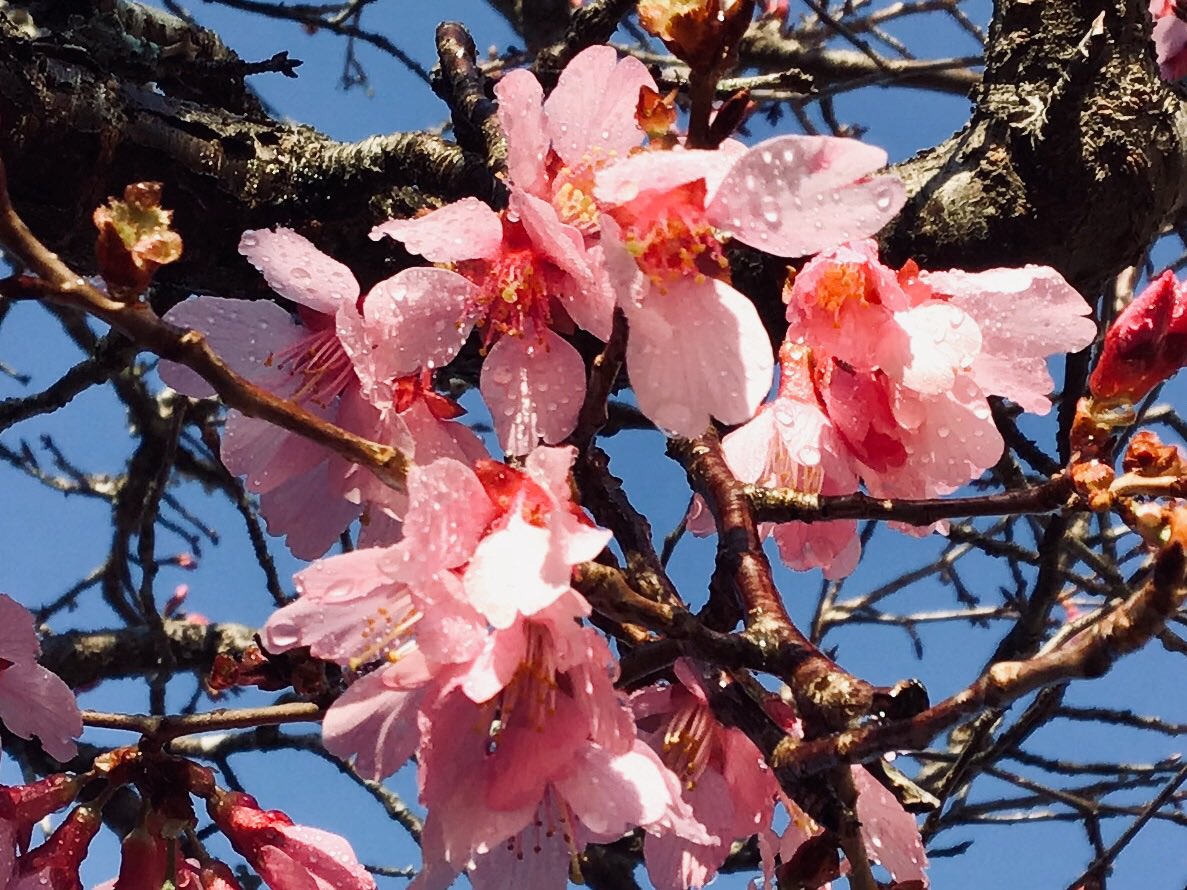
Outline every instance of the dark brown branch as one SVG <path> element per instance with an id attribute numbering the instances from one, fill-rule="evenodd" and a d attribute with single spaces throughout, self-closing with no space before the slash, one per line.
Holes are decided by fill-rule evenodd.
<path id="1" fill-rule="evenodd" d="M 478 67 L 473 38 L 462 24 L 455 22 L 442 22 L 437 27 L 436 38 L 439 66 L 434 70 L 432 79 L 434 91 L 447 103 L 452 111 L 453 130 L 460 146 L 486 158 L 487 166 L 496 175 L 506 172 L 507 156 L 506 140 L 497 118 L 497 104 L 487 96 L 486 77 Z"/>
<path id="2" fill-rule="evenodd" d="M 1000 707 L 1041 688 L 1074 679 L 1094 678 L 1104 675 L 1120 657 L 1145 645 L 1162 627 L 1170 615 L 1181 606 L 1187 593 L 1184 575 L 1184 553 L 1178 545 L 1171 545 L 1157 557 L 1150 581 L 1105 618 L 1052 651 L 1023 661 L 1002 661 L 994 663 L 978 680 L 957 694 L 911 718 L 864 726 L 825 738 L 801 742 L 789 739 L 783 746 L 775 765 L 800 775 L 830 768 L 840 762 L 858 762 L 892 750 L 910 750 L 922 748 L 938 733 L 982 709 Z"/>
<path id="3" fill-rule="evenodd" d="M 784 652 L 785 660 L 777 674 L 790 686 L 802 714 L 818 717 L 826 727 L 846 727 L 872 711 L 875 693 L 873 686 L 849 674 L 812 644 L 792 621 L 773 582 L 771 568 L 763 550 L 754 516 L 742 484 L 729 471 L 716 434 L 711 432 L 696 440 L 670 439 L 669 452 L 683 464 L 693 490 L 705 500 L 716 521 L 718 536 L 717 566 L 743 611 L 747 637 L 763 648 Z"/>
<path id="4" fill-rule="evenodd" d="M 895 521 L 921 526 L 956 517 L 997 516 L 1043 513 L 1061 509 L 1089 509 L 1074 498 L 1070 478 L 1061 476 L 1041 485 L 987 496 L 925 499 L 877 499 L 861 493 L 837 496 L 815 496 L 789 489 L 773 489 L 750 485 L 744 486 L 744 493 L 753 507 L 755 518 L 761 522 L 809 522 L 845 519 L 873 519 Z"/>
<path id="5" fill-rule="evenodd" d="M 41 663 L 75 688 L 90 686 L 104 680 L 143 676 L 160 668 L 160 657 L 155 633 L 144 625 L 130 628 L 89 632 L 72 632 L 49 637 L 43 641 Z M 207 672 L 217 654 L 240 655 L 255 645 L 255 628 L 229 623 L 200 625 L 181 620 L 166 620 L 162 624 L 178 671 Z"/>

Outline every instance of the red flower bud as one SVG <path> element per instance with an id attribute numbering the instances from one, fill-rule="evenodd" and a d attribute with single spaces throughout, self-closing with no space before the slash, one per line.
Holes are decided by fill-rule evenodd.
<path id="1" fill-rule="evenodd" d="M 1187 363 L 1187 291 L 1176 280 L 1169 269 L 1155 280 L 1123 310 L 1107 331 L 1101 356 L 1090 378 L 1091 393 L 1096 401 L 1137 401 Z"/>
<path id="2" fill-rule="evenodd" d="M 10 887 L 18 888 L 37 886 L 46 890 L 82 890 L 79 868 L 88 851 L 90 843 L 101 826 L 99 811 L 88 806 L 80 806 L 75 808 L 44 844 L 20 857 L 17 862 L 17 879 Z"/>

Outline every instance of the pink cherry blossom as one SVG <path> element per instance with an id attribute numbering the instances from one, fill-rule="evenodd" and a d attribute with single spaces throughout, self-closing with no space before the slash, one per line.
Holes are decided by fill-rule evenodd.
<path id="1" fill-rule="evenodd" d="M 1187 75 L 1187 24 L 1177 11 L 1176 0 L 1150 0 L 1149 13 L 1154 22 L 1153 33 L 1153 40 L 1162 78 L 1173 83 Z"/>
<path id="2" fill-rule="evenodd" d="M 724 726 L 714 717 L 704 689 L 691 663 L 683 658 L 675 663 L 676 684 L 649 687 L 632 695 L 631 705 L 644 737 L 682 782 L 682 797 L 712 837 L 711 843 L 698 843 L 674 833 L 662 833 L 646 838 L 644 850 L 649 877 L 659 890 L 679 890 L 702 887 L 712 880 L 734 841 L 769 830 L 779 785 L 753 742 L 738 729 Z"/>
<path id="3" fill-rule="evenodd" d="M 573 590 L 541 611 L 491 635 L 486 651 L 460 682 L 461 688 L 421 715 L 421 797 L 430 810 L 423 838 L 426 866 L 414 887 L 443 887 L 477 855 L 474 882 L 483 887 L 509 887 L 500 869 L 507 856 L 498 847 L 535 862 L 522 868 L 540 877 L 533 886 L 564 888 L 567 872 L 561 850 L 577 851 L 590 841 L 611 841 L 637 825 L 651 831 L 677 831 L 704 842 L 710 839 L 680 799 L 675 778 L 636 736 L 628 708 L 613 688 L 613 660 L 603 639 L 574 620 L 588 614 L 588 605 Z"/>
<path id="4" fill-rule="evenodd" d="M 460 567 L 469 559 L 495 513 L 479 480 L 465 465 L 443 458 L 425 467 L 413 466 L 408 479 L 409 506 L 402 541 L 388 548 L 367 548 L 321 560 L 295 576 L 300 598 L 272 615 L 261 634 L 268 651 L 277 652 L 308 645 L 315 656 L 337 662 L 354 673 L 378 663 L 379 667 L 359 679 L 332 706 L 323 723 L 326 745 L 342 757 L 356 756 L 359 772 L 376 779 L 396 771 L 413 751 L 417 741 L 415 714 L 433 679 L 453 665 L 475 659 L 483 646 L 486 625 L 480 614 L 461 597 Z"/>
<path id="5" fill-rule="evenodd" d="M 23 739 L 38 738 L 45 750 L 57 760 L 65 762 L 77 755 L 77 748 L 72 739 L 80 735 L 83 727 L 75 695 L 60 678 L 36 663 L 41 651 L 33 616 L 21 605 L 6 595 L 0 593 L 0 719 L 11 732 Z"/>
<path id="6" fill-rule="evenodd" d="M 524 70 L 507 73 L 496 87 L 500 121 L 507 135 L 512 197 L 507 210 L 499 214 L 471 197 L 412 220 L 392 220 L 375 227 L 371 237 L 390 236 L 431 262 L 452 264 L 454 270 L 409 270 L 392 280 L 389 318 L 377 318 L 378 327 L 349 347 L 356 362 L 400 363 L 405 374 L 410 365 L 442 363 L 453 357 L 471 327 L 477 324 L 488 351 L 480 383 L 502 447 L 511 454 L 525 454 L 541 442 L 557 444 L 573 430 L 585 391 L 585 366 L 578 352 L 559 334 L 571 332 L 574 323 L 602 340 L 609 339 L 614 298 L 605 285 L 596 238 L 597 209 L 592 197 L 594 171 L 639 144 L 643 136 L 634 115 L 641 86 L 656 86 L 641 62 L 629 57 L 620 61 L 610 47 L 592 47 L 577 55 L 562 73 L 556 88 L 546 101 L 536 76 Z M 439 298 L 442 286 L 460 294 L 469 289 L 462 306 Z"/>
<path id="7" fill-rule="evenodd" d="M 359 864 L 349 843 L 339 835 L 295 823 L 281 811 L 263 811 L 251 796 L 243 793 L 217 791 L 206 801 L 210 816 L 232 845 L 249 863 L 273 890 L 375 890 L 375 882 L 368 872 Z"/>
<path id="8" fill-rule="evenodd" d="M 371 237 L 391 236 L 430 261 L 453 263 L 459 271 L 412 269 L 396 275 L 387 291 L 395 308 L 388 318 L 379 318 L 349 348 L 356 362 L 390 351 L 407 365 L 449 361 L 456 353 L 470 328 L 477 323 L 490 354 L 480 384 L 505 451 L 523 455 L 540 442 L 558 443 L 574 428 L 585 390 L 584 364 L 576 350 L 552 329 L 557 325 L 565 326 L 565 313 L 556 299 L 559 294 L 578 296 L 595 290 L 593 272 L 581 233 L 560 221 L 552 204 L 525 192 L 514 192 L 510 210 L 500 215 L 472 197 L 412 220 L 392 220 L 375 227 Z M 463 306 L 440 298 L 441 284 L 467 297 Z"/>
<path id="9" fill-rule="evenodd" d="M 593 198 L 593 176 L 604 164 L 625 157 L 643 141 L 643 132 L 637 121 L 636 112 L 641 88 L 657 89 L 653 78 L 641 62 L 630 56 L 619 59 L 614 49 L 605 45 L 585 48 L 562 71 L 554 91 L 544 100 L 543 89 L 532 72 L 522 68 L 506 74 L 494 88 L 499 102 L 499 120 L 508 142 L 508 165 L 514 185 L 554 204 L 562 221 L 590 234 L 596 228 L 597 214 Z"/>
<path id="10" fill-rule="evenodd" d="M 260 270 L 276 292 L 297 304 L 298 324 L 286 310 L 268 300 L 248 301 L 202 296 L 181 303 L 166 314 L 166 321 L 203 332 L 216 353 L 231 367 L 265 389 L 292 400 L 352 432 L 369 438 L 388 439 L 377 411 L 364 399 L 360 382 L 336 329 L 336 319 L 358 320 L 359 287 L 350 271 L 291 230 L 244 232 L 239 251 Z M 307 559 L 321 555 L 364 508 L 352 494 L 358 487 L 347 482 L 353 465 L 299 435 L 232 410 L 228 416 L 220 456 L 234 474 L 245 476 L 248 489 L 261 494 L 261 509 L 272 533 L 285 535 L 293 554 Z M 185 367 L 163 361 L 160 371 L 165 382 L 182 392 L 199 397 L 213 394 L 208 384 Z"/>
<path id="11" fill-rule="evenodd" d="M 1086 302 L 1053 270 L 1044 267 L 920 273 L 912 263 L 896 274 L 878 262 L 876 246 L 870 241 L 845 244 L 817 256 L 805 266 L 788 291 L 789 340 L 811 350 L 815 388 L 820 403 L 859 466 L 857 471 L 872 494 L 885 497 L 924 497 L 949 493 L 977 476 L 998 459 L 1004 445 L 989 412 L 988 394 L 1014 398 L 1026 410 L 1046 412 L 1052 383 L 1045 366 L 1048 355 L 1082 349 L 1096 334 Z"/>
<path id="12" fill-rule="evenodd" d="M 665 430 L 685 436 L 699 435 L 712 417 L 733 425 L 751 418 L 770 387 L 773 359 L 765 330 L 751 302 L 725 282 L 728 270 L 720 242 L 724 235 L 778 256 L 804 256 L 860 234 L 872 234 L 894 216 L 906 196 L 895 177 L 869 175 L 885 163 L 886 153 L 853 141 L 820 137 L 777 137 L 747 150 L 729 143 L 718 151 L 684 150 L 643 152 L 607 167 L 598 174 L 595 195 L 613 222 L 602 221 L 602 240 L 609 279 L 630 324 L 626 361 L 641 410 Z"/>

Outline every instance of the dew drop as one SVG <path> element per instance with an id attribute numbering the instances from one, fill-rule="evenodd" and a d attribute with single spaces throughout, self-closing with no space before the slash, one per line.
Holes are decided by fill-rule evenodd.
<path id="1" fill-rule="evenodd" d="M 884 211 L 888 209 L 892 202 L 891 192 L 889 188 L 883 188 L 876 193 L 875 200 L 876 205 L 879 210 Z"/>
<path id="2" fill-rule="evenodd" d="M 284 622 L 280 623 L 273 623 L 269 629 L 269 640 L 274 646 L 287 648 L 297 646 L 302 638 L 295 624 Z"/>
<path id="3" fill-rule="evenodd" d="M 253 233 L 248 232 L 243 234 L 240 243 L 242 247 L 252 248 L 259 244 L 258 237 Z"/>
<path id="4" fill-rule="evenodd" d="M 774 159 L 772 152 L 764 149 L 760 152 L 760 157 L 763 163 L 768 165 L 772 163 Z"/>
<path id="5" fill-rule="evenodd" d="M 946 426 L 942 426 L 936 429 L 936 433 L 939 438 L 944 439 L 949 437 L 951 431 Z"/>
<path id="6" fill-rule="evenodd" d="M 291 275 L 295 280 L 302 281 L 308 281 L 312 277 L 309 271 L 300 266 L 291 268 Z"/>

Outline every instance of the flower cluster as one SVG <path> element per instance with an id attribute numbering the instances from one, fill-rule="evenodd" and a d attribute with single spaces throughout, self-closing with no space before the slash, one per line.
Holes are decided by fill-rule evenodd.
<path id="1" fill-rule="evenodd" d="M 1091 343 L 1096 331 L 1087 302 L 1053 269 L 1035 266 L 979 272 L 921 272 L 912 262 L 897 272 L 881 264 L 873 241 L 854 241 L 826 251 L 809 261 L 786 288 L 788 333 L 780 352 L 779 393 L 754 419 L 725 437 L 723 448 L 732 469 L 744 481 L 816 495 L 852 494 L 862 482 L 871 495 L 882 498 L 924 498 L 947 494 L 974 479 L 998 460 L 1005 446 L 991 415 L 988 396 L 1004 396 L 1030 412 L 1046 413 L 1052 384 L 1046 365 L 1048 355 L 1079 350 Z M 823 568 L 827 577 L 842 577 L 854 569 L 860 554 L 854 521 L 780 524 L 773 532 L 783 560 L 794 569 Z M 707 531 L 703 518 L 694 515 L 694 530 Z"/>
<path id="2" fill-rule="evenodd" d="M 627 696 L 617 688 L 617 663 L 571 580 L 576 566 L 601 556 L 611 534 L 593 525 L 571 496 L 572 436 L 586 398 L 587 362 L 575 344 L 614 337 L 616 311 L 626 319 L 625 364 L 639 409 L 665 433 L 696 437 L 714 421 L 739 426 L 724 439 L 725 456 L 739 479 L 820 496 L 865 490 L 883 498 L 933 497 L 954 491 L 997 462 L 1003 448 L 988 398 L 999 395 L 1040 414 L 1049 408 L 1048 355 L 1083 348 L 1096 333 L 1085 302 L 1055 271 L 1041 266 L 970 273 L 886 268 L 869 238 L 897 213 L 906 196 L 881 151 L 847 139 L 784 136 L 748 147 L 729 139 L 713 150 L 687 146 L 669 127 L 674 117 L 642 63 L 598 46 L 576 55 L 549 96 L 531 72 L 511 71 L 496 86 L 499 120 L 507 136 L 508 204 L 498 211 L 471 197 L 372 230 L 432 264 L 403 270 L 363 293 L 351 272 L 291 230 L 247 232 L 239 250 L 297 310 L 201 296 L 171 310 L 169 320 L 203 331 L 231 366 L 263 387 L 357 434 L 395 445 L 413 458 L 405 491 L 392 491 L 359 467 L 268 423 L 231 413 L 222 444 L 223 461 L 260 495 L 263 514 L 298 556 L 317 557 L 355 519 L 364 520 L 361 549 L 317 561 L 295 577 L 299 598 L 272 615 L 261 636 L 271 654 L 300 649 L 341 666 L 346 688 L 324 716 L 324 744 L 370 779 L 389 776 L 415 755 L 426 818 L 417 890 L 444 888 L 465 871 L 476 888 L 563 887 L 570 859 L 588 845 L 642 830 L 648 871 L 660 890 L 700 887 L 713 878 L 735 841 L 758 835 L 767 878 L 817 829 L 784 794 L 750 738 L 718 722 L 697 663 L 681 659 L 668 679 Z M 283 875 L 310 872 L 303 886 L 365 888 L 369 879 L 334 841 L 262 810 L 243 795 L 204 793 L 212 819 L 272 886 L 288 886 Z M 780 351 L 778 394 L 766 404 L 776 360 L 754 304 L 733 286 L 727 250 L 734 243 L 804 263 L 785 288 L 787 331 Z M 897 881 L 924 881 L 925 861 L 912 818 L 861 768 L 858 809 L 874 854 Z M 855 523 L 781 524 L 773 533 L 785 562 L 836 577 L 852 571 L 860 555 Z M 492 461 L 432 377 L 471 340 L 483 357 L 480 388 L 509 464 Z M 672 41 L 685 41 L 714 3 L 665 19 L 671 5 L 649 4 L 649 21 Z M 205 395 L 210 388 L 183 367 L 162 366 L 165 380 L 186 394 Z M 198 868 L 169 849 L 157 856 L 180 874 Z M 729 47 L 697 44 L 710 69 Z M 780 805 L 792 818 L 781 838 L 773 829 Z"/>

